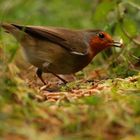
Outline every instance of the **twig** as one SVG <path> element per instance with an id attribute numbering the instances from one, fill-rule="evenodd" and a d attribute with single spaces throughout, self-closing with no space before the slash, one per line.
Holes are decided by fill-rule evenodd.
<path id="1" fill-rule="evenodd" d="M 130 5 L 135 8 L 135 9 L 140 10 L 140 6 L 132 2 L 128 1 L 127 2 L 123 2 L 129 4 Z"/>
<path id="2" fill-rule="evenodd" d="M 123 32 L 127 37 L 128 38 L 132 41 L 134 42 L 132 43 L 134 43 L 139 46 L 140 46 L 140 41 L 139 41 L 133 37 L 126 31 L 122 25 L 122 23 L 120 24 L 121 26 L 121 28 Z"/>
<path id="3" fill-rule="evenodd" d="M 139 41 L 133 37 L 127 32 L 123 26 L 124 13 L 122 16 L 120 9 L 119 8 L 119 4 L 117 8 L 118 16 L 118 20 L 120 24 L 121 29 L 128 39 L 130 40 L 135 44 L 139 46 L 140 46 L 140 41 Z M 128 4 L 139 10 L 140 10 L 140 6 L 139 6 L 134 3 L 130 2 L 123 2 L 120 4 Z"/>

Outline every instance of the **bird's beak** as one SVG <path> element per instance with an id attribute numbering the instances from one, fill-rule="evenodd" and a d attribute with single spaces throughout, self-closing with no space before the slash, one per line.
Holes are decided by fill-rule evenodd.
<path id="1" fill-rule="evenodd" d="M 122 39 L 119 41 L 114 41 L 111 43 L 109 44 L 112 46 L 122 48 L 123 44 L 123 40 Z"/>

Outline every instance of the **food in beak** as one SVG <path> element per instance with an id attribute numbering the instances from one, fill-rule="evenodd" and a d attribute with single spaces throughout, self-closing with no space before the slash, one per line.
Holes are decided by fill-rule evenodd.
<path id="1" fill-rule="evenodd" d="M 121 48 L 123 45 L 123 40 L 121 38 L 120 41 L 113 41 L 112 46 L 119 47 Z"/>

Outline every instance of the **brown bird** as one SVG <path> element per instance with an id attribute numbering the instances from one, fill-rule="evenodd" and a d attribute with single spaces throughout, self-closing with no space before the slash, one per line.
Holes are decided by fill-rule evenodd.
<path id="1" fill-rule="evenodd" d="M 60 74 L 72 74 L 77 72 L 81 70 L 89 64 L 94 56 L 103 50 L 107 48 L 112 46 L 121 47 L 122 43 L 113 40 L 111 36 L 107 33 L 101 30 L 74 30 L 63 28 L 54 27 L 32 26 L 25 26 L 13 24 L 7 24 L 5 23 L 1 25 L 5 30 L 7 32 L 13 35 L 20 43 L 24 51 L 28 61 L 33 65 L 37 67 L 38 68 L 36 72 L 37 75 L 41 80 L 44 84 L 46 84 L 42 77 L 42 73 L 45 72 L 51 73 L 60 79 L 65 83 L 67 83 L 67 81 L 57 75 Z"/>

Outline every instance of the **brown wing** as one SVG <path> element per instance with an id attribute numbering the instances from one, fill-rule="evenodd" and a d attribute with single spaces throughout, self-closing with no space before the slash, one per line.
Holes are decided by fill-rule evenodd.
<path id="1" fill-rule="evenodd" d="M 62 28 L 47 27 L 35 26 L 24 26 L 13 24 L 12 25 L 20 30 L 22 30 L 31 36 L 39 39 L 46 40 L 59 45 L 71 53 L 73 53 L 81 55 L 86 55 L 87 53 L 87 46 L 88 48 L 84 34 L 84 32 L 76 30 L 70 30 Z"/>

